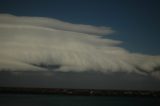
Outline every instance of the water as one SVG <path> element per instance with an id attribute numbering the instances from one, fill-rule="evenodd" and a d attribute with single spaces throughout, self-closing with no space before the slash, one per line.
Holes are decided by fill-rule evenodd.
<path id="1" fill-rule="evenodd" d="M 156 97 L 132 97 L 114 96 L 77 96 L 51 95 L 39 95 L 21 94 L 0 94 L 0 106 L 160 106 L 160 98 Z"/>

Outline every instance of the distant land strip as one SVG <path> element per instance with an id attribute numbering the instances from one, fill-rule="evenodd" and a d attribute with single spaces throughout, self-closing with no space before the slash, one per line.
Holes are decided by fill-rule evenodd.
<path id="1" fill-rule="evenodd" d="M 89 96 L 145 96 L 160 97 L 160 91 L 141 90 L 107 90 L 103 89 L 105 90 L 97 89 L 78 89 L 62 88 L 40 88 L 24 87 L 0 87 L 0 94 L 50 94 L 54 95 L 52 94 L 61 95 L 72 95 Z"/>

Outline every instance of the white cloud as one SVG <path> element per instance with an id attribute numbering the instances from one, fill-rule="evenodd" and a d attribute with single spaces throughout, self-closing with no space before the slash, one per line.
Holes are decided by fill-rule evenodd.
<path id="1" fill-rule="evenodd" d="M 66 72 L 71 71 L 79 72 L 91 70 L 96 71 L 100 71 L 105 73 L 122 71 L 125 72 L 134 72 L 142 74 L 151 73 L 153 72 L 155 68 L 160 66 L 160 56 L 153 56 L 135 53 L 131 53 L 123 48 L 116 46 L 122 42 L 108 39 L 104 39 L 100 36 L 96 35 L 108 34 L 114 31 L 107 27 L 98 27 L 89 25 L 85 25 L 73 24 L 64 22 L 54 19 L 34 17 L 19 17 L 11 15 L 1 14 L 0 17 L 0 69 L 2 70 L 25 71 L 29 70 L 38 71 L 43 71 L 52 70 L 51 68 L 54 67 L 51 65 L 56 65 L 60 66 L 53 70 Z M 154 73 L 153 76 L 160 77 L 159 74 Z"/>
<path id="2" fill-rule="evenodd" d="M 113 30 L 109 27 L 105 27 L 103 26 L 99 27 L 88 25 L 78 24 L 74 24 L 66 22 L 61 21 L 56 19 L 47 18 L 39 17 L 29 17 L 25 16 L 24 18 L 24 16 L 18 17 L 13 15 L 7 14 L 0 14 L 0 23 L 3 24 L 22 25 L 26 25 L 39 26 L 44 27 L 57 29 L 62 30 L 77 32 L 83 33 L 94 34 L 98 35 L 109 34 L 113 32 Z"/>

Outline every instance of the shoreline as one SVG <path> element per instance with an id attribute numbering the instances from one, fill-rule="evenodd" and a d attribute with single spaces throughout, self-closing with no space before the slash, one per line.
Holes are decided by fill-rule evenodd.
<path id="1" fill-rule="evenodd" d="M 0 87 L 0 94 L 39 94 L 60 95 L 69 95 L 86 96 L 136 96 L 153 97 L 160 97 L 160 91 L 156 91 L 142 90 L 111 90 L 103 89 L 105 90 L 101 89 L 80 89 L 64 88 L 42 88 L 26 87 Z"/>

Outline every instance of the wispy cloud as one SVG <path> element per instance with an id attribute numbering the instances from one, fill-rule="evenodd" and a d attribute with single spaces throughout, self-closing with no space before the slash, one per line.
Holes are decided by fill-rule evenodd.
<path id="1" fill-rule="evenodd" d="M 158 78 L 160 77 L 160 71 L 158 68 L 160 65 L 160 56 L 154 56 L 135 53 L 130 53 L 129 51 L 117 46 L 122 42 L 114 40 L 105 39 L 98 35 L 106 35 L 115 32 L 111 28 L 107 27 L 99 27 L 88 25 L 71 24 L 71 23 L 64 22 L 54 19 L 45 18 L 37 17 L 21 17 L 10 15 L 5 14 L 1 14 L 0 17 L 0 69 L 3 70 L 21 71 L 26 70 L 24 71 L 30 70 L 37 71 L 41 70 L 42 71 L 52 70 L 59 71 L 65 71 L 63 72 L 72 71 L 79 72 L 91 70 L 94 71 L 99 71 L 104 73 L 121 71 L 126 72 L 134 72 L 142 74 L 150 74 Z"/>

